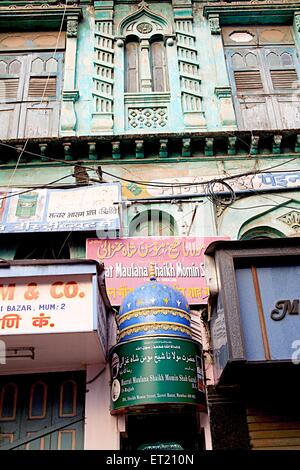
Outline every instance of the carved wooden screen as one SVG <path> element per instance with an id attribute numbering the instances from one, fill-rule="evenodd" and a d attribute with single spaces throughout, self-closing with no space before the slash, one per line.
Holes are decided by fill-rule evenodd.
<path id="1" fill-rule="evenodd" d="M 237 120 L 240 129 L 275 129 L 300 127 L 299 76 L 299 62 L 290 27 L 260 27 L 248 28 L 227 27 L 222 30 L 226 53 L 227 66 L 232 88 Z"/>
<path id="2" fill-rule="evenodd" d="M 83 432 L 84 424 L 82 419 L 84 410 L 85 388 L 85 372 L 65 372 L 61 373 L 36 374 L 13 376 L 0 376 L 0 447 L 17 441 L 26 437 L 30 438 L 36 433 L 57 425 L 59 429 L 44 436 L 25 444 L 17 449 L 30 450 L 45 450 L 49 449 L 66 450 L 83 449 Z M 78 422 L 65 427 L 70 420 L 75 421 L 78 417 Z"/>

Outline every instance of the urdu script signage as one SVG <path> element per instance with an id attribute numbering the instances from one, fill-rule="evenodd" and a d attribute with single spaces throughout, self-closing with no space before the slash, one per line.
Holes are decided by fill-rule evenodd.
<path id="1" fill-rule="evenodd" d="M 219 238 L 183 237 L 130 237 L 118 239 L 87 239 L 87 257 L 104 263 L 107 291 L 112 305 L 120 305 L 126 295 L 144 282 L 149 281 L 149 267 L 153 264 L 156 278 L 161 282 L 165 282 L 172 287 L 179 290 L 188 300 L 190 304 L 196 304 L 207 303 L 209 292 L 205 279 L 204 264 L 204 252 L 207 246 Z"/>

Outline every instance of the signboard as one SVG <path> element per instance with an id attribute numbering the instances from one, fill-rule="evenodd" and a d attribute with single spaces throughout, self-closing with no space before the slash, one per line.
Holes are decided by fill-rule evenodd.
<path id="1" fill-rule="evenodd" d="M 182 404 L 197 405 L 201 409 L 205 409 L 205 399 L 202 363 L 200 345 L 194 341 L 169 338 L 155 338 L 132 341 L 115 346 L 111 352 L 110 360 L 112 377 L 111 394 L 111 403 L 112 413 L 129 408 L 144 405 L 171 404 Z"/>
<path id="2" fill-rule="evenodd" d="M 122 194 L 125 199 L 138 199 L 150 197 L 187 195 L 191 195 L 205 192 L 205 182 L 214 179 L 223 178 L 219 175 L 214 175 L 210 176 L 185 176 L 161 179 L 154 179 L 150 181 L 151 185 L 140 185 L 136 183 L 122 183 Z M 248 190 L 271 190 L 281 188 L 300 188 L 300 170 L 289 170 L 291 171 L 268 172 L 238 177 L 226 181 L 232 188 L 236 192 Z M 228 188 L 224 187 L 221 183 L 216 183 L 214 187 L 214 191 L 228 191 Z M 168 186 L 159 186 L 158 183 L 168 183 Z"/>
<path id="3" fill-rule="evenodd" d="M 130 237 L 118 239 L 87 239 L 87 258 L 104 262 L 107 291 L 111 304 L 117 306 L 121 304 L 127 294 L 143 283 L 149 281 L 149 273 L 150 263 L 154 264 L 155 275 L 158 281 L 163 282 L 181 291 L 190 304 L 201 304 L 206 303 L 209 295 L 209 290 L 206 285 L 204 267 L 204 251 L 210 243 L 221 238 L 211 237 Z"/>
<path id="4" fill-rule="evenodd" d="M 82 332 L 94 330 L 94 317 L 92 276 L 85 274 L 73 274 L 75 275 L 55 276 L 25 277 L 6 279 L 1 278 L 0 289 L 0 335 L 42 334 L 49 333 Z"/>
<path id="5" fill-rule="evenodd" d="M 11 232 L 38 232 L 61 231 L 112 230 L 120 229 L 119 203 L 121 199 L 121 187 L 119 183 L 109 183 L 96 186 L 89 186 L 72 189 L 35 189 L 29 192 L 23 192 L 20 188 L 4 189 L 0 190 L 0 233 Z"/>
<path id="6" fill-rule="evenodd" d="M 293 360 L 299 363 L 300 355 L 300 311 L 299 307 L 300 299 L 299 283 L 300 279 L 300 266 L 294 265 L 260 266 L 256 267 L 258 285 L 255 284 L 253 277 L 253 268 L 248 267 L 236 269 L 236 278 L 240 308 L 241 321 L 243 332 L 245 352 L 246 359 L 250 361 L 271 360 Z M 258 287 L 260 293 L 261 305 L 257 304 Z M 270 357 L 266 357 L 268 353 Z"/>

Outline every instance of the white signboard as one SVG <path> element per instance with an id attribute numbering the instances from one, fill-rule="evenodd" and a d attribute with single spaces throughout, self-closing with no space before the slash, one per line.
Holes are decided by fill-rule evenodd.
<path id="1" fill-rule="evenodd" d="M 10 190 L 0 189 L 0 233 L 11 232 L 30 232 L 100 230 L 113 230 L 120 229 L 119 203 L 121 199 L 121 187 L 119 183 L 105 183 L 97 186 L 88 186 L 72 189 L 36 189 L 29 191 L 25 189 L 15 188 Z"/>
<path id="2" fill-rule="evenodd" d="M 74 275 L 41 276 L 37 277 L 15 278 L 6 280 L 2 279 L 0 285 L 0 336 L 7 335 L 35 334 L 77 332 L 94 331 L 94 320 L 92 275 L 86 274 L 76 274 Z"/>

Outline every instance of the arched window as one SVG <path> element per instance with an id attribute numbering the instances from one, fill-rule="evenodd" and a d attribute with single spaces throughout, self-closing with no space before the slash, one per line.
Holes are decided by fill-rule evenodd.
<path id="1" fill-rule="evenodd" d="M 280 238 L 285 237 L 285 235 L 281 232 L 273 228 L 265 226 L 259 226 L 261 227 L 256 227 L 249 230 L 244 233 L 240 238 L 242 240 L 259 239 Z"/>
<path id="2" fill-rule="evenodd" d="M 173 216 L 168 213 L 164 211 L 156 210 L 149 210 L 143 212 L 139 214 L 131 220 L 129 231 L 130 236 L 173 236 L 177 235 L 177 229 L 175 220 Z"/>
<path id="3" fill-rule="evenodd" d="M 129 93 L 148 92 L 164 92 L 169 90 L 165 46 L 162 39 L 157 38 L 151 42 L 145 39 L 140 42 L 137 38 L 131 36 L 126 43 L 125 50 L 125 91 Z"/>

